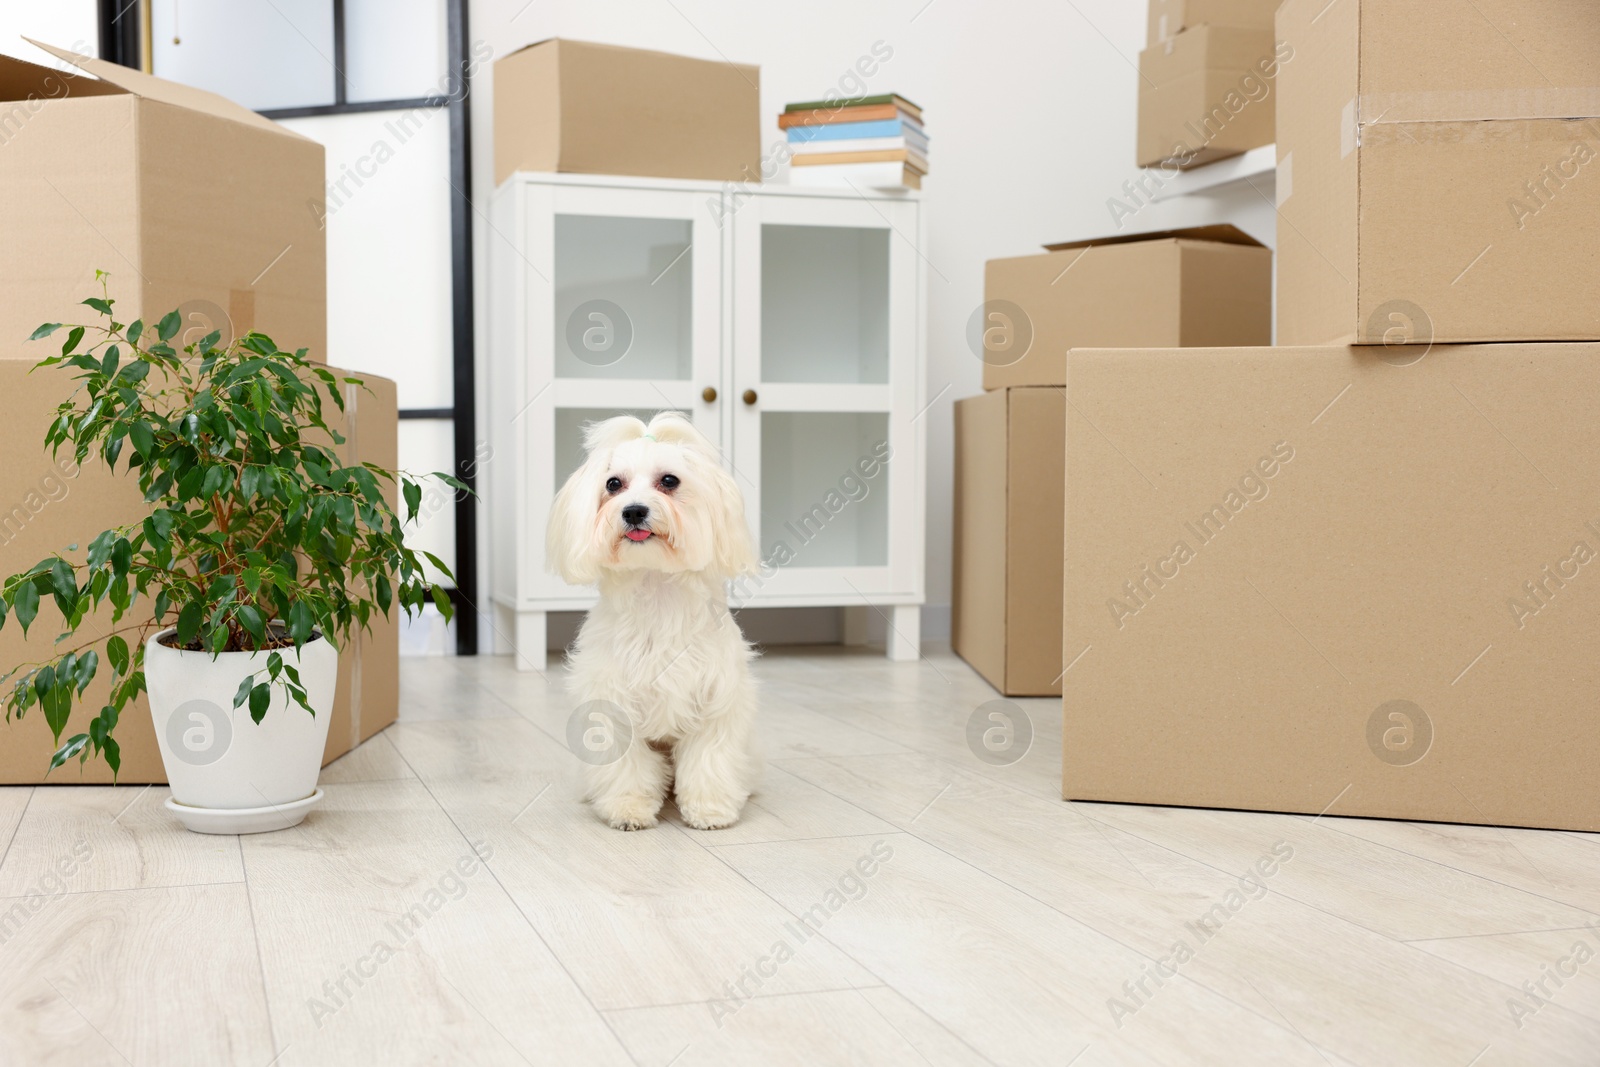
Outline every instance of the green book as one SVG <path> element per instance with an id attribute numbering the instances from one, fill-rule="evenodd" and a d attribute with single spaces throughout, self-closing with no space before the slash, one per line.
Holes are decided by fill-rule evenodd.
<path id="1" fill-rule="evenodd" d="M 897 94 L 887 93 L 859 98 L 847 98 L 830 101 L 820 100 L 786 104 L 784 111 L 789 112 L 876 105 L 893 104 L 916 115 L 920 115 L 921 108 Z"/>

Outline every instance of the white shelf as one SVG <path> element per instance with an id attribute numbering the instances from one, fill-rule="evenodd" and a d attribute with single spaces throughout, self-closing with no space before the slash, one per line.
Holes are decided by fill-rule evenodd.
<path id="1" fill-rule="evenodd" d="M 1239 155 L 1180 172 L 1168 180 L 1152 198 L 1158 203 L 1188 196 L 1215 193 L 1232 189 L 1248 182 L 1270 198 L 1275 188 L 1276 144 L 1268 144 Z"/>

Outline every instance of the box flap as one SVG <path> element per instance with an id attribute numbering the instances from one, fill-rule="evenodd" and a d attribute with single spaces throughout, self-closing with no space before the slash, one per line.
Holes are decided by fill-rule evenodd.
<path id="1" fill-rule="evenodd" d="M 1095 246 L 1175 239 L 1182 239 L 1258 247 L 1264 247 L 1261 243 L 1230 224 L 1212 224 L 1199 226 L 1147 232 L 1048 244 L 1043 246 L 1049 251 L 1058 251 Z"/>
<path id="2" fill-rule="evenodd" d="M 33 97 L 48 99 L 62 97 L 118 93 L 123 90 L 73 73 L 37 64 L 11 56 L 0 54 L 0 101 L 20 101 Z"/>
<path id="3" fill-rule="evenodd" d="M 162 79 L 121 65 L 89 57 L 24 37 L 30 43 L 108 84 L 141 98 L 169 104 L 218 118 L 234 121 L 301 140 L 309 139 L 243 106 L 214 93 Z"/>

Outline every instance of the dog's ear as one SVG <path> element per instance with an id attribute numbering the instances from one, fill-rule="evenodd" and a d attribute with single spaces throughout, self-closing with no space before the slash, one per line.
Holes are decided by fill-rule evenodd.
<path id="1" fill-rule="evenodd" d="M 606 472 L 603 468 L 617 444 L 643 436 L 646 432 L 645 423 L 632 416 L 618 416 L 589 426 L 585 430 L 586 460 L 570 477 L 556 496 L 551 508 L 546 534 L 547 567 L 570 584 L 587 585 L 599 581 L 601 548 L 597 527 L 598 508 Z"/>
<path id="2" fill-rule="evenodd" d="M 574 585 L 588 585 L 599 581 L 599 567 L 595 555 L 595 533 L 600 487 L 596 485 L 595 458 L 590 456 L 568 479 L 555 498 L 550 511 L 546 534 L 546 559 L 548 569 Z"/>
<path id="3" fill-rule="evenodd" d="M 757 574 L 759 564 L 756 550 L 746 521 L 743 497 L 732 474 L 722 468 L 715 455 L 707 456 L 707 483 L 715 488 L 715 523 L 713 551 L 713 565 L 722 577 L 730 579 Z"/>

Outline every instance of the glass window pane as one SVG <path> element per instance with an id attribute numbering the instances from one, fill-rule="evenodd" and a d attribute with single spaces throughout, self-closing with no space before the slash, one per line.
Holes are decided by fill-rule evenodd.
<path id="1" fill-rule="evenodd" d="M 769 382 L 796 383 L 888 383 L 889 230 L 766 224 L 762 234 L 762 296 L 761 315 L 762 379 Z"/>
<path id="2" fill-rule="evenodd" d="M 641 409 L 555 408 L 554 484 L 559 490 L 569 476 L 583 464 L 586 454 L 583 447 L 584 431 L 587 425 L 619 415 L 631 415 L 647 423 L 661 410 L 656 408 Z M 682 412 L 687 416 L 692 419 L 692 412 Z"/>
<path id="3" fill-rule="evenodd" d="M 761 532 L 759 550 L 763 560 L 788 559 L 784 567 L 886 566 L 888 551 L 888 413 L 854 413 L 769 412 L 761 416 Z"/>
<path id="4" fill-rule="evenodd" d="M 455 490 L 436 479 L 418 477 L 423 495 L 417 523 L 407 527 L 405 541 L 412 550 L 428 550 L 453 567 L 455 558 Z M 400 468 L 415 476 L 438 472 L 451 473 L 454 469 L 453 423 L 448 420 L 401 420 L 399 424 L 398 455 Z M 442 577 L 432 565 L 424 563 L 429 581 L 453 587 L 455 583 Z"/>
<path id="5" fill-rule="evenodd" d="M 355 102 L 419 98 L 443 93 L 448 89 L 443 80 L 447 63 L 446 10 L 444 0 L 344 0 L 346 56 L 345 66 L 348 100 Z"/>
<path id="6" fill-rule="evenodd" d="M 154 73 L 160 77 L 215 92 L 251 109 L 266 110 L 333 104 L 335 96 L 332 0 L 229 0 L 225 3 L 200 3 L 151 0 Z"/>
<path id="7" fill-rule="evenodd" d="M 452 406 L 452 292 L 448 168 L 448 116 L 441 108 L 402 112 L 361 113 L 285 120 L 283 124 L 326 145 L 328 185 L 326 204 L 329 341 L 329 363 L 378 374 L 397 380 L 400 408 L 440 408 Z"/>
<path id="8" fill-rule="evenodd" d="M 556 215 L 554 230 L 554 327 L 556 377 L 656 380 L 685 380 L 691 375 L 692 224 L 689 220 Z"/>

